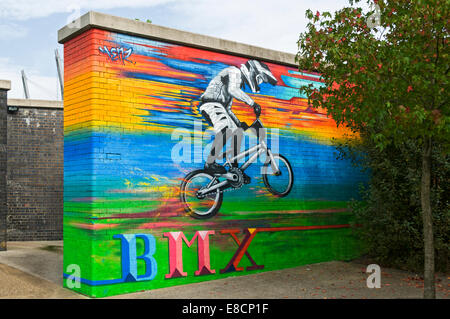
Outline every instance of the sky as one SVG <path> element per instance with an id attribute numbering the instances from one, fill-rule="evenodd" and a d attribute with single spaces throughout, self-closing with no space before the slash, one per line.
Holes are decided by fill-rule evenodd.
<path id="1" fill-rule="evenodd" d="M 24 70 L 28 80 L 30 98 L 52 100 L 61 99 L 59 88 L 55 58 L 55 48 L 63 57 L 63 46 L 57 43 L 57 31 L 74 19 L 91 10 L 122 17 L 144 21 L 150 19 L 154 24 L 244 43 L 295 54 L 297 50 L 297 41 L 300 33 L 305 30 L 307 23 L 304 12 L 308 9 L 315 11 L 334 11 L 348 5 L 348 0 L 318 0 L 312 1 L 290 0 L 164 0 L 55 0 L 0 0 L 0 79 L 11 80 L 12 89 L 8 93 L 8 98 L 25 98 L 21 78 L 21 70 Z"/>

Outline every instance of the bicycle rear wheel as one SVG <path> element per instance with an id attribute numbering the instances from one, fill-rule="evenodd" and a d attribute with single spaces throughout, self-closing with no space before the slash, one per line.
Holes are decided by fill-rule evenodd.
<path id="1" fill-rule="evenodd" d="M 202 170 L 197 170 L 188 174 L 183 180 L 180 189 L 180 196 L 186 212 L 187 212 L 193 217 L 199 219 L 205 219 L 216 215 L 220 208 L 223 200 L 223 193 L 218 189 L 215 190 L 203 196 L 198 196 L 198 191 L 218 183 L 217 181 L 213 182 L 214 177 Z"/>
<path id="2" fill-rule="evenodd" d="M 269 192 L 278 197 L 284 197 L 288 195 L 291 190 L 293 186 L 293 181 L 294 177 L 292 168 L 288 160 L 283 156 L 279 154 L 273 154 L 273 157 L 277 164 L 279 171 L 274 173 L 271 163 L 270 159 L 264 164 L 262 177 L 265 185 Z"/>

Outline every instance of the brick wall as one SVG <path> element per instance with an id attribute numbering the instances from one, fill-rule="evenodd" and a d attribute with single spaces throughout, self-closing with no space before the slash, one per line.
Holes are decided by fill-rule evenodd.
<path id="1" fill-rule="evenodd" d="M 54 107 L 53 103 L 40 101 L 34 105 L 28 101 L 17 101 L 13 104 L 19 106 L 19 111 L 13 114 L 8 114 L 7 129 L 8 142 L 7 173 L 7 233 L 8 241 L 25 240 L 57 240 L 62 239 L 63 185 L 63 109 Z M 25 108 L 23 104 L 28 104 Z M 51 106 L 47 108 L 45 104 Z"/>
<path id="2" fill-rule="evenodd" d="M 212 130 L 199 112 L 200 98 L 210 84 L 223 88 L 249 59 L 238 55 L 228 54 L 131 35 L 92 28 L 68 40 L 64 45 L 65 76 L 64 115 L 64 270 L 73 263 L 80 267 L 82 285 L 74 290 L 96 297 L 163 287 L 250 273 L 259 269 L 272 270 L 331 260 L 344 260 L 359 256 L 359 246 L 349 226 L 353 218 L 346 202 L 357 195 L 357 185 L 365 178 L 348 162 L 337 160 L 331 138 L 341 138 L 347 131 L 336 128 L 336 123 L 326 116 L 326 110 L 313 110 L 298 89 L 305 84 L 321 85 L 319 73 L 299 72 L 296 67 L 265 61 L 279 84 L 263 83 L 260 94 L 245 84 L 241 87 L 252 100 L 262 106 L 261 122 L 270 131 L 268 143 L 274 152 L 283 154 L 292 165 L 292 175 L 286 169 L 279 177 L 279 184 L 287 185 L 286 177 L 293 175 L 292 190 L 286 197 L 274 197 L 264 183 L 260 168 L 265 157 L 245 171 L 252 179 L 252 183 L 224 194 L 223 203 L 214 216 L 200 220 L 186 212 L 186 205 L 180 201 L 180 193 L 192 197 L 191 206 L 200 210 L 218 207 L 212 205 L 210 198 L 195 200 L 195 185 L 190 193 L 179 188 L 187 173 L 203 167 Z M 256 119 L 250 105 L 234 98 L 233 111 L 240 120 L 250 124 Z M 207 247 L 208 251 L 198 250 L 198 260 L 193 249 L 182 257 L 181 248 L 185 239 L 189 246 L 196 240 L 205 240 L 209 235 L 214 236 L 208 244 L 197 243 L 197 247 Z M 245 258 L 239 263 L 251 241 L 251 257 L 257 265 L 245 267 Z M 135 238 L 139 239 L 139 252 L 146 251 L 145 262 L 137 264 Z M 182 160 L 177 157 L 180 145 L 184 145 Z M 123 272 L 136 266 L 134 274 Z M 238 255 L 236 244 L 244 243 Z M 182 144 L 177 133 L 184 131 Z M 260 231 L 265 233 L 253 238 Z"/>
<path id="3" fill-rule="evenodd" d="M 5 81 L 0 81 L 0 251 L 6 250 L 6 176 L 6 157 L 7 133 L 6 135 L 7 111 L 6 103 L 7 99 L 7 89 L 6 85 L 1 86 L 1 83 Z"/>

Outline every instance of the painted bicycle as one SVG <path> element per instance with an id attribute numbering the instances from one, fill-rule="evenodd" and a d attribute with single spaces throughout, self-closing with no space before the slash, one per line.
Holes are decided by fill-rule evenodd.
<path id="1" fill-rule="evenodd" d="M 217 214 L 222 204 L 225 190 L 236 190 L 241 188 L 245 184 L 251 183 L 244 173 L 247 168 L 259 158 L 263 154 L 267 155 L 261 170 L 262 178 L 265 186 L 270 193 L 278 197 L 284 197 L 288 195 L 293 186 L 293 170 L 288 160 L 282 154 L 273 154 L 266 142 L 265 137 L 265 130 L 257 114 L 256 120 L 247 129 L 256 132 L 257 140 L 258 144 L 234 156 L 232 154 L 234 150 L 227 150 L 218 157 L 226 160 L 223 165 L 226 170 L 226 174 L 212 174 L 204 169 L 195 170 L 186 175 L 181 184 L 180 194 L 182 202 L 187 213 L 194 218 L 203 219 L 209 218 Z M 250 157 L 239 167 L 231 164 L 247 157 Z"/>

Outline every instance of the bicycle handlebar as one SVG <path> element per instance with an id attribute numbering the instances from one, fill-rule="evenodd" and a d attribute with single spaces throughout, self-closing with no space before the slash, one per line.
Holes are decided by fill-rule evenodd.
<path id="1" fill-rule="evenodd" d="M 257 115 L 256 113 L 255 111 L 255 113 L 256 119 L 254 121 L 251 125 L 246 128 L 247 131 L 249 128 L 253 128 L 258 121 L 259 121 L 260 115 L 261 114 Z"/>

